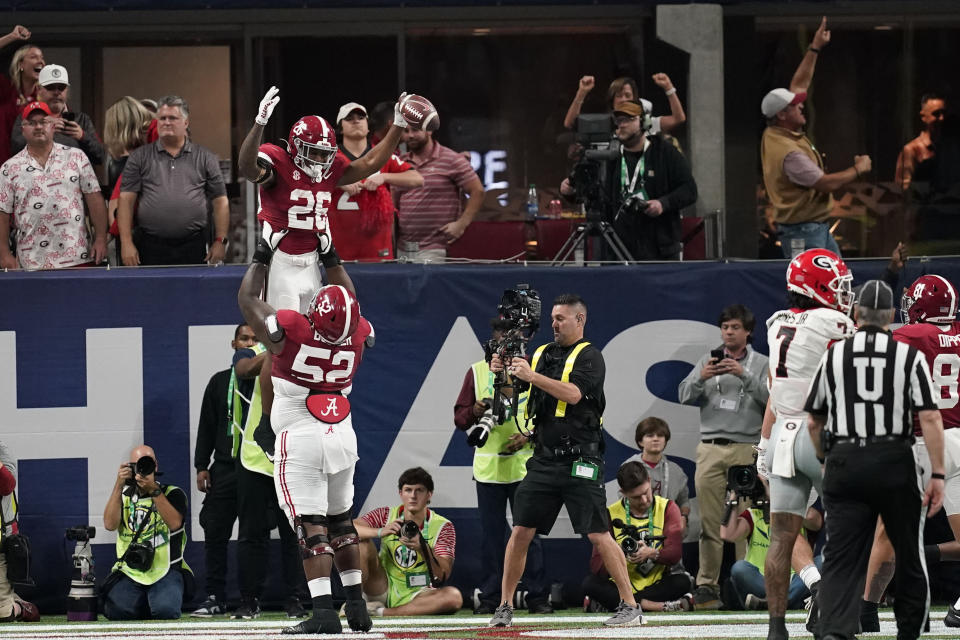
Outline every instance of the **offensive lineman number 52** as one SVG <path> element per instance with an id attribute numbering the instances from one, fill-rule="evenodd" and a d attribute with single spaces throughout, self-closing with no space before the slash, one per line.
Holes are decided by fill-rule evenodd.
<path id="1" fill-rule="evenodd" d="M 290 200 L 298 203 L 292 204 L 288 210 L 288 229 L 314 230 L 325 233 L 328 225 L 327 206 L 332 200 L 332 193 L 324 191 L 318 191 L 315 196 L 312 191 L 301 189 L 296 189 L 290 192 Z"/>

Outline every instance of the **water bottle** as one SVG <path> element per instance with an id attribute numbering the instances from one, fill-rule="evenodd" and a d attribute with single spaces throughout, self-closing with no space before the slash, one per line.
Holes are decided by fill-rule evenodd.
<path id="1" fill-rule="evenodd" d="M 539 214 L 539 203 L 537 190 L 535 184 L 531 183 L 529 187 L 526 209 L 526 214 L 527 220 L 535 220 Z"/>

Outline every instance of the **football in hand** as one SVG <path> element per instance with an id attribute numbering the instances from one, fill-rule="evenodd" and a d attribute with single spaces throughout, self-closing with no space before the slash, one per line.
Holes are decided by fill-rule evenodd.
<path id="1" fill-rule="evenodd" d="M 418 130 L 434 131 L 438 129 L 440 124 L 439 115 L 435 107 L 427 98 L 414 94 L 410 94 L 404 99 L 400 106 L 402 116 L 411 129 Z"/>

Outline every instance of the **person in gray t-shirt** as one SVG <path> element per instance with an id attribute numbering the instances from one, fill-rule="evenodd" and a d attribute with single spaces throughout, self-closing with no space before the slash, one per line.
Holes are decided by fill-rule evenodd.
<path id="1" fill-rule="evenodd" d="M 691 507 L 689 498 L 688 477 L 681 467 L 676 463 L 667 459 L 664 452 L 671 436 L 670 428 L 664 419 L 650 416 L 640 421 L 636 428 L 635 437 L 636 443 L 641 452 L 625 460 L 623 464 L 633 461 L 644 462 L 648 468 L 653 494 L 672 500 L 677 504 L 683 517 L 685 532 L 688 526 L 688 519 Z"/>

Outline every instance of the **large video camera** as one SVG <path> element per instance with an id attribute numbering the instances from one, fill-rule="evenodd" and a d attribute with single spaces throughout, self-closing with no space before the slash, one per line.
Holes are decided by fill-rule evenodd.
<path id="1" fill-rule="evenodd" d="M 652 546 L 653 542 L 666 540 L 666 536 L 659 536 L 651 535 L 649 530 L 640 528 L 635 525 L 626 524 L 621 519 L 617 518 L 612 520 L 613 527 L 622 531 L 625 536 L 621 541 L 620 545 L 625 556 L 630 556 L 637 552 L 641 545 L 646 546 Z M 637 569 L 640 574 L 644 576 L 648 575 L 653 569 L 655 565 L 653 559 L 649 558 L 636 565 Z"/>
<path id="2" fill-rule="evenodd" d="M 499 339 L 491 339 L 483 344 L 485 359 L 489 363 L 495 354 L 506 365 L 515 357 L 525 357 L 526 344 L 539 329 L 542 304 L 538 293 L 527 284 L 521 282 L 513 289 L 505 289 L 498 306 L 498 315 L 508 326 Z M 517 394 L 512 383 L 508 383 L 505 371 L 501 371 L 494 374 L 494 396 L 490 402 L 488 408 L 478 423 L 479 428 L 468 431 L 468 443 L 472 446 L 483 446 L 490 432 L 495 426 L 512 418 L 516 421 Z M 509 389 L 511 393 L 505 394 L 504 389 Z"/>
<path id="3" fill-rule="evenodd" d="M 582 114 L 577 118 L 576 129 L 576 139 L 579 149 L 574 159 L 574 164 L 568 176 L 569 183 L 576 193 L 576 198 L 583 203 L 587 219 L 593 221 L 612 221 L 619 205 L 615 192 L 616 185 L 612 179 L 611 163 L 621 160 L 620 142 L 611 136 L 612 125 L 610 114 Z"/>
<path id="4" fill-rule="evenodd" d="M 156 461 L 150 456 L 143 456 L 134 463 L 126 463 L 132 473 L 132 477 L 125 480 L 125 488 L 123 492 L 126 496 L 131 497 L 136 493 L 137 488 L 136 475 L 143 477 L 156 473 Z"/>
<path id="5" fill-rule="evenodd" d="M 67 607 L 67 621 L 97 621 L 97 604 L 96 579 L 93 555 L 90 540 L 96 536 L 96 527 L 80 525 L 66 529 L 66 539 L 76 543 L 72 558 L 72 572 Z"/>

